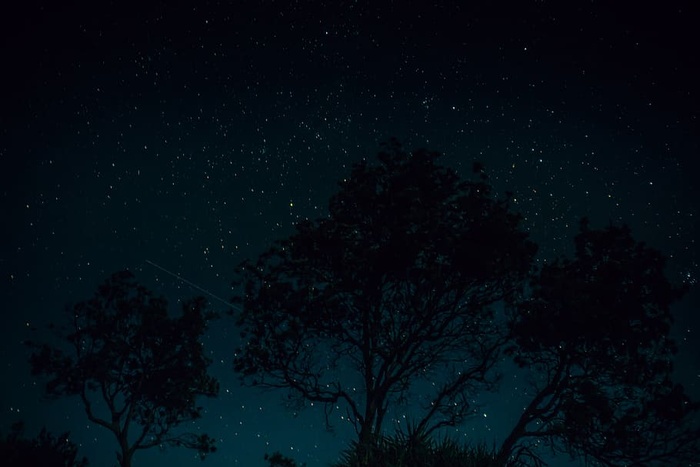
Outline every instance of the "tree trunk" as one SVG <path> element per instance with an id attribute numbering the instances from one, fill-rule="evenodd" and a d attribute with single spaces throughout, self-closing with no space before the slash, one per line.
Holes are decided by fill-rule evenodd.
<path id="1" fill-rule="evenodd" d="M 131 467 L 132 465 L 132 456 L 133 452 L 129 452 L 122 457 L 121 467 Z"/>
<path id="2" fill-rule="evenodd" d="M 557 367 L 555 375 L 547 386 L 540 391 L 527 406 L 518 421 L 516 425 L 502 444 L 497 455 L 497 460 L 500 465 L 505 465 L 509 458 L 517 442 L 525 435 L 528 423 L 538 419 L 543 414 L 540 405 L 547 397 L 556 397 L 562 382 L 560 379 L 563 372 L 564 364 L 562 363 Z"/>
<path id="3" fill-rule="evenodd" d="M 517 441 L 523 436 L 526 427 L 529 422 L 529 415 L 526 410 L 522 415 L 516 425 L 502 444 L 496 457 L 496 464 L 499 465 L 505 466 L 511 455 Z"/>
<path id="4" fill-rule="evenodd" d="M 357 454 L 359 466 L 368 466 L 370 457 L 372 451 L 373 437 L 373 419 L 365 418 L 364 422 L 361 427 L 359 435 Z"/>
<path id="5" fill-rule="evenodd" d="M 119 440 L 121 451 L 121 455 L 119 459 L 120 467 L 132 467 L 132 459 L 134 451 L 129 448 L 128 441 L 123 435 Z"/>

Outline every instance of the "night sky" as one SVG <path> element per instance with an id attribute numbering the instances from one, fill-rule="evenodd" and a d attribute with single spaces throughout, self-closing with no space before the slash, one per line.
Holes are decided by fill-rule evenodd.
<path id="1" fill-rule="evenodd" d="M 442 163 L 469 177 L 473 160 L 482 160 L 498 193 L 512 191 L 526 228 L 540 245 L 539 261 L 570 252 L 580 217 L 589 216 L 595 228 L 626 222 L 635 236 L 669 255 L 667 273 L 674 282 L 691 284 L 691 292 L 676 306 L 674 335 L 682 348 L 676 371 L 690 393 L 700 398 L 699 235 L 700 56 L 697 52 L 698 14 L 680 1 L 653 2 L 654 8 L 609 1 L 520 1 L 516 9 L 508 3 L 459 2 L 261 1 L 231 5 L 203 2 L 168 8 L 164 2 L 145 2 L 134 9 L 121 2 L 96 2 L 68 7 L 62 2 L 29 3 L 0 15 L 0 279 L 1 316 L 0 327 L 0 429 L 4 434 L 13 421 L 24 420 L 32 437 L 44 425 L 55 433 L 70 430 L 72 439 L 95 466 L 114 466 L 116 445 L 108 431 L 88 423 L 78 399 L 51 401 L 42 396 L 42 381 L 31 377 L 23 340 L 36 337 L 49 322 L 61 320 L 65 304 L 89 298 L 98 284 L 115 271 L 129 268 L 143 284 L 168 298 L 174 311 L 178 300 L 201 293 L 147 260 L 225 299 L 231 298 L 235 266 L 291 232 L 295 221 L 326 215 L 328 198 L 356 160 L 375 157 L 381 143 L 394 135 L 408 148 L 423 147 L 443 153 Z M 341 409 L 334 414 L 335 433 L 325 432 L 322 409 L 312 408 L 296 413 L 281 404 L 284 394 L 240 387 L 231 359 L 239 335 L 230 319 L 215 322 L 204 343 L 222 387 L 218 399 L 206 401 L 206 417 L 187 429 L 206 431 L 218 439 L 219 450 L 202 466 L 264 466 L 263 454 L 278 450 L 313 467 L 332 462 L 354 434 Z M 501 442 L 517 418 L 527 386 L 521 373 L 509 372 L 499 394 L 483 397 L 479 416 L 451 434 L 461 441 Z M 136 454 L 135 465 L 200 466 L 192 450 L 144 451 Z M 490 3 L 490 7 L 465 6 L 461 3 Z"/>

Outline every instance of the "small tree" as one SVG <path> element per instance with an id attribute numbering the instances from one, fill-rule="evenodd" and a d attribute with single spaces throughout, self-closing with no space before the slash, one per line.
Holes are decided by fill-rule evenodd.
<path id="1" fill-rule="evenodd" d="M 633 240 L 628 227 L 611 227 L 600 231 L 590 230 L 585 219 L 575 240 L 576 255 L 574 260 L 560 260 L 544 266 L 532 282 L 531 295 L 517 307 L 511 325 L 514 344 L 509 351 L 520 366 L 530 368 L 536 383 L 532 398 L 501 448 L 499 458 L 529 465 L 541 465 L 541 460 L 531 447 L 535 442 L 548 444 L 556 450 L 583 457 L 597 465 L 681 465 L 682 461 L 700 460 L 700 429 L 690 424 L 700 408 L 685 395 L 682 387 L 671 382 L 672 360 L 677 348 L 668 337 L 672 320 L 670 305 L 681 297 L 683 291 L 672 286 L 664 275 L 664 257 L 657 251 Z"/>
<path id="2" fill-rule="evenodd" d="M 488 377 L 503 342 L 494 318 L 494 304 L 510 299 L 528 273 L 536 247 L 519 228 L 520 217 L 510 212 L 507 200 L 495 200 L 483 175 L 476 181 L 464 181 L 452 170 L 436 164 L 437 153 L 421 150 L 408 153 L 394 140 L 379 155 L 379 165 L 355 164 L 350 178 L 340 183 L 340 191 L 331 199 L 328 218 L 298 223 L 295 233 L 262 254 L 256 262 L 243 262 L 241 273 L 243 311 L 238 320 L 246 343 L 235 354 L 235 367 L 247 384 L 286 389 L 302 400 L 325 404 L 330 411 L 336 404 L 344 404 L 358 434 L 361 447 L 379 438 L 388 408 L 409 399 L 412 389 L 421 383 L 432 390 L 412 431 L 426 435 L 440 427 L 458 424 L 475 409 L 469 399 L 475 390 L 494 381 Z M 475 163 L 475 172 L 481 173 L 481 166 Z"/>
<path id="3" fill-rule="evenodd" d="M 58 436 L 53 436 L 43 427 L 38 437 L 31 439 L 24 438 L 24 425 L 21 421 L 13 424 L 7 436 L 0 438 L 0 458 L 4 467 L 31 467 L 35 466 L 48 467 L 85 467 L 89 465 L 87 458 L 77 459 L 78 447 L 68 439 L 69 433 L 65 432 Z"/>
<path id="4" fill-rule="evenodd" d="M 70 345 L 65 349 L 42 344 L 31 357 L 33 374 L 51 377 L 45 387 L 50 397 L 77 395 L 81 398 L 88 420 L 111 431 L 121 448 L 117 455 L 121 467 L 130 467 L 135 451 L 160 446 L 181 446 L 198 450 L 202 458 L 216 449 L 209 435 L 173 434 L 174 428 L 180 424 L 200 418 L 203 409 L 195 404 L 196 398 L 201 395 L 212 397 L 218 393 L 218 382 L 206 373 L 210 360 L 205 357 L 200 339 L 212 314 L 205 312 L 206 302 L 201 297 L 183 303 L 183 314 L 178 318 L 169 318 L 166 299 L 154 297 L 151 292 L 137 283 L 129 271 L 114 273 L 100 288 L 93 298 L 79 303 L 67 310 L 70 324 L 67 330 L 58 332 L 59 337 Z"/>
<path id="5" fill-rule="evenodd" d="M 263 459 L 269 463 L 269 467 L 305 467 L 307 463 L 302 463 L 301 465 L 297 464 L 296 461 L 289 457 L 282 454 L 278 451 L 277 451 L 272 454 L 265 454 Z"/>

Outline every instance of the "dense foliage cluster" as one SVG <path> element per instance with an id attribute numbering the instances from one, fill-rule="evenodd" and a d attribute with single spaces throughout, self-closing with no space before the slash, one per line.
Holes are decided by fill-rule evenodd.
<path id="1" fill-rule="evenodd" d="M 57 330 L 58 335 L 67 346 L 31 345 L 37 349 L 31 358 L 33 373 L 50 377 L 45 387 L 50 396 L 76 395 L 80 397 L 89 421 L 110 431 L 121 447 L 118 457 L 121 467 L 129 467 L 136 451 L 155 447 L 182 446 L 197 450 L 202 457 L 215 450 L 213 439 L 205 434 L 175 433 L 177 425 L 200 418 L 203 409 L 195 403 L 199 396 L 216 396 L 219 382 L 207 373 L 210 360 L 205 356 L 200 340 L 210 317 L 204 299 L 199 298 L 183 303 L 181 317 L 171 318 L 168 314 L 167 303 L 137 283 L 130 272 L 123 271 L 114 274 L 99 287 L 94 297 L 67 309 L 69 327 Z"/>

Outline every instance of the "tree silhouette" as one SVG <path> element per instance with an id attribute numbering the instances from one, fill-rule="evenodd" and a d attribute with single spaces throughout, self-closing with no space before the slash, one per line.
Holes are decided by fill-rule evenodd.
<path id="1" fill-rule="evenodd" d="M 611 226 L 604 230 L 590 230 L 585 219 L 575 240 L 576 251 L 574 260 L 559 260 L 545 266 L 533 280 L 530 296 L 517 307 L 511 325 L 514 344 L 509 350 L 519 365 L 532 370 L 536 381 L 532 399 L 501 448 L 499 458 L 529 465 L 540 465 L 540 459 L 532 448 L 535 443 L 546 443 L 556 450 L 587 458 L 593 465 L 680 465 L 682 461 L 700 460 L 700 429 L 691 423 L 700 408 L 685 395 L 682 387 L 671 382 L 672 362 L 676 349 L 669 336 L 672 319 L 670 305 L 681 297 L 683 291 L 672 286 L 663 273 L 665 259 L 660 252 L 634 241 L 628 228 Z"/>
<path id="2" fill-rule="evenodd" d="M 77 446 L 68 439 L 69 433 L 65 432 L 56 437 L 52 435 L 43 427 L 37 438 L 31 439 L 24 438 L 24 423 L 16 422 L 12 426 L 10 431 L 6 437 L 0 438 L 0 458 L 4 467 L 87 467 L 89 464 L 86 458 L 77 459 Z"/>
<path id="3" fill-rule="evenodd" d="M 436 164 L 437 153 L 421 150 L 408 153 L 394 139 L 378 154 L 379 164 L 358 163 L 330 201 L 328 218 L 298 223 L 295 233 L 266 251 L 254 262 L 243 262 L 240 275 L 243 292 L 238 299 L 244 309 L 238 320 L 246 343 L 235 354 L 235 367 L 246 384 L 289 389 L 291 397 L 326 405 L 327 410 L 343 403 L 363 446 L 379 437 L 388 408 L 411 399 L 414 391 L 432 390 L 410 432 L 428 434 L 439 427 L 456 425 L 475 410 L 468 396 L 494 382 L 489 373 L 497 360 L 504 336 L 498 327 L 493 304 L 511 299 L 526 278 L 536 247 L 519 228 L 520 217 L 510 211 L 507 200 L 495 200 L 478 164 L 473 169 L 481 175 L 476 181 L 462 181 L 455 171 Z"/>
<path id="4" fill-rule="evenodd" d="M 301 465 L 297 464 L 296 461 L 289 457 L 282 454 L 278 451 L 277 451 L 272 454 L 265 454 L 263 459 L 269 463 L 269 467 L 305 467 L 307 463 L 302 463 Z"/>
<path id="5" fill-rule="evenodd" d="M 52 397 L 77 395 L 81 398 L 88 420 L 111 431 L 120 447 L 117 457 L 122 467 L 130 467 L 136 451 L 153 447 L 181 446 L 197 450 L 202 458 L 215 450 L 212 438 L 205 434 L 172 434 L 173 429 L 181 423 L 199 419 L 203 409 L 195 404 L 197 396 L 214 397 L 218 391 L 218 382 L 206 373 L 210 361 L 204 355 L 200 339 L 212 314 L 205 312 L 206 302 L 201 297 L 183 303 L 183 315 L 177 318 L 169 318 L 166 299 L 154 297 L 151 292 L 137 283 L 130 272 L 123 271 L 114 274 L 99 287 L 94 297 L 67 309 L 70 324 L 66 331 L 56 331 L 61 339 L 69 344 L 66 348 L 31 344 L 38 349 L 31 356 L 32 374 L 50 376 L 45 390 Z"/>

